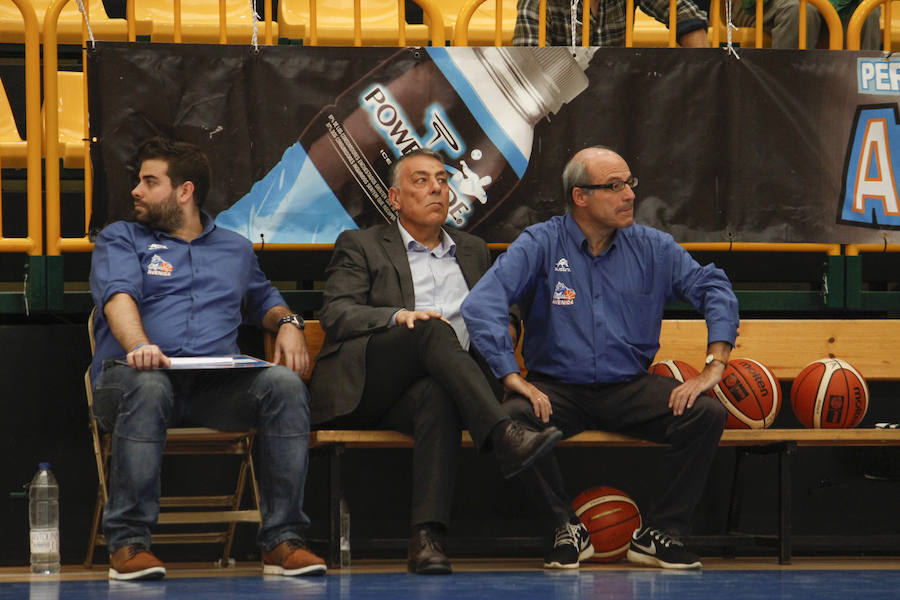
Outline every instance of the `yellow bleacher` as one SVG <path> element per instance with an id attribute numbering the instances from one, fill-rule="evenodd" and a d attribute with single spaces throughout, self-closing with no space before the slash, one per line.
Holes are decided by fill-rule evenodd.
<path id="1" fill-rule="evenodd" d="M 218 0 L 182 0 L 180 4 L 181 42 L 188 43 L 218 43 L 220 39 L 220 4 Z M 133 0 L 136 21 L 151 22 L 150 39 L 154 42 L 175 42 L 175 0 Z M 225 0 L 225 32 L 228 43 L 241 44 L 248 44 L 252 36 L 252 17 L 250 0 Z M 257 10 L 260 17 L 257 27 L 258 42 L 262 45 L 264 38 L 265 23 L 262 19 L 263 1 L 259 0 Z M 278 39 L 278 24 L 272 21 L 273 41 Z"/>
<path id="2" fill-rule="evenodd" d="M 82 72 L 64 71 L 58 73 L 58 99 L 57 103 L 59 130 L 58 141 L 59 155 L 63 160 L 64 168 L 84 169 L 85 151 L 84 134 L 85 116 L 85 103 L 84 76 Z M 46 100 L 42 109 L 42 121 L 46 124 Z"/>
<path id="3" fill-rule="evenodd" d="M 4 168 L 21 168 L 25 166 L 27 151 L 27 144 L 21 137 L 15 122 L 13 113 L 3 84 L 0 81 L 0 165 Z"/>
<path id="4" fill-rule="evenodd" d="M 354 45 L 354 0 L 279 0 L 278 8 L 279 37 L 297 41 L 302 40 L 303 45 L 340 46 Z M 369 46 L 398 46 L 399 29 L 398 20 L 398 0 L 360 0 L 361 44 Z M 429 40 L 428 26 L 422 24 L 414 25 L 407 24 L 405 28 L 406 44 L 415 45 L 426 45 Z M 310 18 L 310 2 L 315 2 L 316 27 L 314 40 Z"/>
<path id="5" fill-rule="evenodd" d="M 497 8 L 497 0 L 483 0 L 468 22 L 467 39 L 469 45 L 494 45 Z M 452 40 L 454 30 L 458 22 L 460 12 L 468 5 L 477 0 L 440 0 L 439 5 L 444 18 L 444 25 L 447 32 L 447 39 Z M 517 14 L 515 0 L 501 0 L 501 39 L 502 45 L 511 45 Z"/>
<path id="6" fill-rule="evenodd" d="M 109 17 L 101 0 L 84 0 L 84 4 L 89 16 L 91 29 L 96 40 L 113 41 L 127 41 L 127 21 L 123 19 L 114 19 Z M 76 0 L 69 0 L 63 7 L 58 20 L 58 42 L 64 44 L 81 44 L 83 19 Z M 12 0 L 0 0 L 0 43 L 22 43 L 24 39 L 24 28 L 21 13 Z M 44 33 L 44 19 L 49 8 L 54 4 L 54 0 L 31 0 L 37 16 L 42 40 Z M 138 33 L 144 35 L 149 34 L 150 22 L 138 20 L 135 25 Z"/>

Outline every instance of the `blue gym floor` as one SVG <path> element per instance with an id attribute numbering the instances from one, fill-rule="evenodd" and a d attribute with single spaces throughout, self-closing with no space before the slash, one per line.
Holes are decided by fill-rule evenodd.
<path id="1" fill-rule="evenodd" d="M 525 600 L 620 599 L 724 599 L 728 600 L 761 599 L 895 599 L 900 597 L 900 568 L 878 568 L 822 569 L 763 567 L 741 568 L 738 561 L 735 571 L 725 568 L 695 572 L 676 572 L 647 569 L 586 568 L 575 572 L 553 572 L 536 569 L 503 570 L 496 570 L 459 571 L 450 577 L 413 576 L 402 572 L 341 572 L 334 570 L 325 577 L 313 578 L 264 577 L 248 569 L 230 576 L 218 571 L 197 569 L 195 573 L 170 569 L 170 578 L 154 582 L 110 582 L 102 577 L 105 570 L 66 574 L 54 580 L 0 573 L 0 599 L 57 600 L 150 600 L 154 599 L 197 600 L 261 600 L 299 598 L 305 600 L 432 599 L 436 600 L 503 599 Z"/>

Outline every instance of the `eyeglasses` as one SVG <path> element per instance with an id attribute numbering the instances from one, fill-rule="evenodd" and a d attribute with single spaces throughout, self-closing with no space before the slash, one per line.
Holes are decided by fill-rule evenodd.
<path id="1" fill-rule="evenodd" d="M 589 184 L 572 186 L 579 188 L 588 190 L 603 189 L 607 189 L 616 192 L 622 191 L 626 185 L 633 189 L 638 186 L 638 177 L 631 176 L 626 180 L 623 181 L 619 180 L 606 184 Z"/>

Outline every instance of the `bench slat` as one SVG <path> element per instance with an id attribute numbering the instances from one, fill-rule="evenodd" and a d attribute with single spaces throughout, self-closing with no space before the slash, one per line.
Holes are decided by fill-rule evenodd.
<path id="1" fill-rule="evenodd" d="M 871 446 L 900 445 L 900 430 L 876 429 L 839 429 L 835 430 L 811 429 L 768 429 L 764 430 L 725 430 L 720 445 L 733 446 L 763 445 L 782 442 L 794 442 L 802 446 Z M 400 432 L 384 430 L 319 430 L 311 433 L 310 442 L 311 447 L 340 443 L 348 447 L 370 447 L 412 448 L 414 439 Z M 620 434 L 597 431 L 585 431 L 559 443 L 560 447 L 620 446 L 625 447 L 654 446 L 658 444 Z M 461 439 L 463 446 L 470 447 L 474 444 L 468 432 L 463 431 Z"/>

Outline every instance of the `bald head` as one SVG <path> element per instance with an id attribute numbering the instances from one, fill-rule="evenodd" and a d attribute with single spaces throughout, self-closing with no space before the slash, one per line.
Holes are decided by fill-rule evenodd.
<path id="1" fill-rule="evenodd" d="M 593 183 L 591 179 L 591 166 L 597 162 L 612 161 L 620 161 L 624 164 L 624 159 L 610 148 L 598 145 L 582 149 L 573 156 L 566 165 L 563 171 L 562 180 L 566 202 L 571 205 L 573 201 L 572 193 L 574 188 L 578 186 Z"/>

